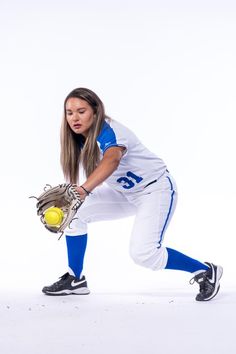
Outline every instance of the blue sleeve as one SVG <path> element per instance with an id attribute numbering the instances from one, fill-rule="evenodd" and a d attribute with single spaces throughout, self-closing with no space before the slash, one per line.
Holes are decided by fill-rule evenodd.
<path id="1" fill-rule="evenodd" d="M 117 142 L 116 135 L 114 131 L 107 122 L 104 122 L 101 132 L 97 138 L 97 141 L 102 152 L 104 154 L 107 149 L 114 146 L 119 146 Z"/>

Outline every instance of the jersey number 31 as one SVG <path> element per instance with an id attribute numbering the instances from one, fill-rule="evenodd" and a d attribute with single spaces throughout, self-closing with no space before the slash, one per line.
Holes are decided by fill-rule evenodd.
<path id="1" fill-rule="evenodd" d="M 136 175 L 130 171 L 129 170 L 126 174 L 126 176 L 118 178 L 117 181 L 118 183 L 122 183 L 123 184 L 122 187 L 126 189 L 129 189 L 134 187 L 135 185 L 135 183 L 139 183 L 144 179 L 141 177 Z"/>

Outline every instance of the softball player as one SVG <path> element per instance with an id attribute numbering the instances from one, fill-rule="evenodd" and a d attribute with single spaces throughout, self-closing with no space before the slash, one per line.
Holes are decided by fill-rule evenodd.
<path id="1" fill-rule="evenodd" d="M 103 103 L 95 93 L 85 88 L 79 88 L 72 91 L 66 98 L 64 104 L 64 114 L 61 131 L 61 163 L 65 177 L 69 182 L 78 184 L 78 191 L 84 202 L 77 213 L 77 217 L 66 231 L 66 238 L 69 270 L 52 285 L 44 287 L 42 291 L 48 295 L 90 294 L 85 277 L 82 273 L 84 256 L 87 242 L 87 225 L 92 222 L 115 219 L 135 215 L 134 223 L 130 241 L 130 255 L 135 263 L 153 270 L 166 269 L 180 270 L 192 273 L 192 282 L 198 282 L 200 290 L 196 297 L 197 302 L 210 300 L 218 293 L 220 286 L 219 281 L 222 275 L 222 267 L 209 262 L 203 263 L 187 256 L 173 249 L 163 246 L 164 236 L 175 209 L 177 200 L 177 187 L 163 160 L 147 149 L 139 140 L 132 131 L 116 121 L 106 116 Z M 85 182 L 79 186 L 79 173 L 81 165 L 86 175 Z"/>

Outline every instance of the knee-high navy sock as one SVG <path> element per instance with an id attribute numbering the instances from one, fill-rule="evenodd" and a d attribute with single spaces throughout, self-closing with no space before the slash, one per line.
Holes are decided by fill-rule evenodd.
<path id="1" fill-rule="evenodd" d="M 68 259 L 68 264 L 70 268 L 73 272 L 76 277 L 80 278 L 82 272 L 83 266 L 84 257 L 86 249 L 87 243 L 87 234 L 83 235 L 77 236 L 66 236 L 67 249 Z"/>
<path id="2" fill-rule="evenodd" d="M 203 263 L 200 262 L 181 253 L 173 249 L 169 248 L 167 248 L 168 255 L 168 259 L 167 264 L 165 268 L 166 269 L 180 270 L 193 273 L 194 272 L 196 272 L 200 270 L 205 270 L 209 269 L 209 267 Z"/>

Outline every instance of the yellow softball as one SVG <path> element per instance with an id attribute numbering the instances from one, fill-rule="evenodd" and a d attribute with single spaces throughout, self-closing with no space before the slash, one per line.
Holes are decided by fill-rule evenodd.
<path id="1" fill-rule="evenodd" d="M 60 208 L 56 207 L 51 207 L 46 210 L 44 214 L 44 219 L 47 225 L 54 226 L 59 226 L 61 223 L 63 219 L 64 215 L 63 211 Z"/>

